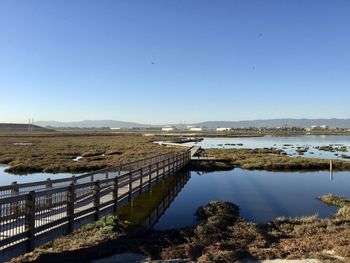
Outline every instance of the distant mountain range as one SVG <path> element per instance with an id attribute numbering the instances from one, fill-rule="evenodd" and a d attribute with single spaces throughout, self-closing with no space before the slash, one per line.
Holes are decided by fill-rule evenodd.
<path id="1" fill-rule="evenodd" d="M 196 123 L 188 125 L 204 126 L 209 128 L 224 127 L 232 128 L 263 127 L 282 127 L 286 126 L 291 127 L 309 127 L 312 125 L 327 125 L 331 127 L 346 128 L 350 128 L 350 119 L 338 119 L 334 118 L 332 119 L 278 119 L 256 120 L 230 121 L 209 121 Z M 120 121 L 110 120 L 83 120 L 85 121 L 69 122 L 43 121 L 38 121 L 34 124 L 44 127 L 50 126 L 51 127 L 60 127 L 65 128 L 69 127 L 90 128 L 100 128 L 104 127 L 117 128 L 137 128 L 158 127 L 162 127 L 163 125 L 142 124 L 133 122 Z M 173 124 L 173 126 L 180 127 L 187 126 L 183 124 Z"/>
<path id="2" fill-rule="evenodd" d="M 35 122 L 35 124 L 43 127 L 49 127 L 47 126 L 59 128 L 57 127 L 66 128 L 70 127 L 87 128 L 101 128 L 105 127 L 114 128 L 140 128 L 154 126 L 154 125 L 141 124 L 133 122 L 120 121 L 110 120 L 82 120 L 84 121 L 68 122 L 46 121 L 39 121 Z"/>

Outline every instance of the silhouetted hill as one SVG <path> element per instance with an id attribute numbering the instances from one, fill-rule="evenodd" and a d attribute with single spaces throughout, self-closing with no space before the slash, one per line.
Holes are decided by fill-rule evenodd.
<path id="1" fill-rule="evenodd" d="M 69 122 L 45 121 L 37 121 L 36 124 L 37 124 L 44 127 L 60 127 L 65 128 L 69 127 L 90 128 L 100 128 L 104 127 L 117 128 L 132 128 L 132 127 L 136 128 L 149 127 L 153 125 L 150 125 L 142 124 L 131 122 L 122 121 L 108 120 L 83 120 L 85 121 Z"/>
<path id="2" fill-rule="evenodd" d="M 29 128 L 29 124 L 24 124 L 6 123 L 0 123 L 0 132 L 28 132 Z M 41 127 L 42 126 L 35 125 L 31 125 L 30 130 L 34 132 L 50 132 L 54 131 L 54 130 Z"/>
<path id="3" fill-rule="evenodd" d="M 350 119 L 332 119 L 278 119 L 256 120 L 230 121 L 210 121 L 195 123 L 191 125 L 205 126 L 209 128 L 224 127 L 235 128 L 260 127 L 283 127 L 287 125 L 289 127 L 309 127 L 312 125 L 327 125 L 331 127 L 346 128 L 350 128 Z M 135 128 L 158 127 L 163 126 L 161 125 L 143 124 L 139 123 L 122 121 L 108 120 L 83 120 L 85 121 L 69 122 L 43 121 L 36 122 L 36 124 L 45 127 L 58 127 L 65 128 L 69 127 L 86 128 L 101 128 L 106 127 L 113 128 Z M 184 128 L 187 126 L 183 124 L 172 124 L 179 128 Z"/>

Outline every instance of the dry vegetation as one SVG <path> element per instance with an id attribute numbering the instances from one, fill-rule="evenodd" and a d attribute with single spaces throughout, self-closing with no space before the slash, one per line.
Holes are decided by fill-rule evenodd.
<path id="1" fill-rule="evenodd" d="M 120 163 L 143 158 L 147 156 L 155 155 L 175 150 L 170 148 L 162 147 L 151 142 L 156 138 L 137 135 L 90 134 L 42 134 L 29 136 L 23 135 L 0 135 L 0 164 L 6 164 L 10 166 L 6 171 L 19 174 L 38 172 L 47 172 L 51 173 L 66 172 L 75 173 L 96 170 Z M 72 160 L 81 155 L 83 158 L 77 162 Z"/>
<path id="2" fill-rule="evenodd" d="M 161 232 L 127 228 L 128 224 L 117 216 L 112 216 L 86 226 L 65 237 L 61 237 L 31 253 L 14 260 L 16 262 L 36 261 L 41 262 L 86 262 L 91 259 L 110 255 L 114 253 L 129 251 L 146 254 L 155 259 L 188 258 L 200 262 L 237 262 L 244 258 L 263 259 L 286 258 L 318 258 L 328 262 L 350 262 L 350 200 L 329 195 L 319 198 L 330 205 L 337 205 L 339 209 L 334 218 L 320 219 L 315 217 L 295 218 L 279 218 L 265 225 L 260 225 L 245 221 L 239 217 L 239 208 L 230 203 L 212 202 L 198 210 L 197 214 L 201 221 L 197 227 Z M 77 172 L 93 170 L 155 154 L 175 150 L 153 144 L 152 141 L 161 139 L 134 135 L 89 135 L 57 134 L 53 135 L 25 136 L 0 136 L 0 163 L 10 164 L 10 172 L 29 172 L 33 171 L 58 172 Z M 281 155 L 279 151 L 271 149 L 250 150 L 224 149 L 210 149 L 208 153 L 221 159 L 229 159 L 231 164 L 247 169 L 288 170 L 317 170 L 329 168 L 329 160 L 294 158 Z M 350 162 L 342 161 L 335 161 L 333 167 L 340 170 L 350 170 Z M 331 250 L 338 256 L 343 257 L 343 261 L 326 252 Z M 85 156 L 78 163 L 71 160 L 78 156 Z"/>
<path id="3" fill-rule="evenodd" d="M 6 170 L 11 173 L 22 174 L 38 172 L 46 172 L 51 173 L 66 172 L 71 173 L 86 172 L 101 169 L 119 163 L 142 158 L 149 156 L 176 150 L 182 150 L 184 149 L 166 148 L 152 143 L 153 140 L 159 140 L 164 139 L 159 136 L 155 137 L 146 137 L 141 135 L 131 134 L 74 134 L 62 133 L 38 134 L 28 135 L 27 134 L 8 135 L 4 134 L 0 135 L 0 164 L 5 164 L 10 166 Z M 229 159 L 229 163 L 210 164 L 210 167 L 201 167 L 208 170 L 225 169 L 229 169 L 236 165 L 246 169 L 285 170 L 316 170 L 329 169 L 329 161 L 321 159 L 301 158 L 294 158 L 282 155 L 280 150 L 272 149 L 208 149 L 208 154 L 221 159 Z M 334 169 L 341 170 L 350 170 L 350 162 L 346 161 L 334 161 L 333 165 Z M 83 158 L 78 161 L 72 160 L 81 155 Z M 169 140 L 168 136 L 165 140 Z"/>
<path id="4" fill-rule="evenodd" d="M 238 166 L 245 169 L 255 169 L 276 171 L 281 170 L 293 171 L 308 170 L 325 170 L 330 168 L 329 160 L 312 158 L 292 157 L 282 155 L 280 150 L 272 149 L 208 149 L 209 155 L 222 159 L 226 159 L 230 160 L 232 165 Z M 350 170 L 350 161 L 333 160 L 333 168 L 337 170 Z"/>
<path id="5" fill-rule="evenodd" d="M 248 258 L 260 260 L 282 258 L 291 259 L 316 258 L 326 262 L 350 262 L 350 214 L 344 217 L 338 214 L 332 219 L 320 219 L 315 217 L 293 218 L 278 218 L 264 226 L 242 220 L 239 215 L 239 208 L 231 203 L 215 201 L 197 210 L 197 215 L 201 222 L 197 227 L 161 232 L 140 230 L 126 231 L 126 225 L 117 217 L 110 217 L 106 220 L 91 224 L 66 237 L 59 238 L 54 242 L 31 253 L 16 259 L 12 262 L 26 262 L 30 261 L 45 262 L 64 262 L 68 258 L 77 262 L 85 262 L 92 258 L 104 257 L 114 253 L 133 252 L 145 254 L 155 259 L 164 259 L 185 258 L 197 262 L 236 262 Z M 88 253 L 80 248 L 89 247 Z"/>

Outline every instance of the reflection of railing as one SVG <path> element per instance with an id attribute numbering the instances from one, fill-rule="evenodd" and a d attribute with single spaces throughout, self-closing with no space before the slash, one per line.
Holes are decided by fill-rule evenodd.
<path id="1" fill-rule="evenodd" d="M 188 151 L 183 153 L 162 155 L 102 170 L 97 172 L 75 177 L 76 180 L 62 181 L 63 179 L 55 180 L 51 187 L 40 188 L 33 191 L 31 187 L 43 186 L 43 182 L 24 184 L 18 184 L 18 190 L 0 198 L 0 262 L 32 250 L 36 247 L 67 233 L 71 232 L 78 227 L 112 213 L 158 182 L 158 180 L 176 172 L 189 163 L 190 155 Z M 65 185 L 59 186 L 63 181 Z"/>
<path id="2" fill-rule="evenodd" d="M 152 228 L 158 221 L 160 218 L 165 212 L 167 208 L 168 208 L 175 198 L 186 184 L 190 178 L 190 172 L 188 171 L 184 171 L 185 174 L 176 179 L 175 185 L 165 193 L 164 198 L 158 203 L 156 208 L 152 211 L 144 223 L 144 227 L 148 228 Z"/>

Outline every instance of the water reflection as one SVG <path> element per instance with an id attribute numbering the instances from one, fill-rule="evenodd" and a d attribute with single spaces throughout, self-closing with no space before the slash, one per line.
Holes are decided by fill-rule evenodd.
<path id="1" fill-rule="evenodd" d="M 128 221 L 133 225 L 142 225 L 147 228 L 153 227 L 162 216 L 167 209 L 178 195 L 189 180 L 192 174 L 188 171 L 182 171 L 178 173 L 167 178 L 151 188 L 151 190 L 145 192 L 133 200 L 132 203 L 126 205 L 120 209 L 117 213 L 122 219 Z"/>
<path id="2" fill-rule="evenodd" d="M 184 172 L 182 172 L 178 178 L 176 180 L 174 186 L 170 189 L 166 189 L 164 192 L 164 198 L 158 203 L 156 207 L 150 214 L 144 222 L 144 227 L 148 228 L 152 228 L 166 211 L 177 196 L 181 191 L 191 177 L 191 173 L 188 171 Z"/>
<path id="3" fill-rule="evenodd" d="M 284 137 L 280 136 L 276 137 L 272 136 L 256 137 L 218 137 L 204 138 L 204 140 L 195 144 L 204 148 L 223 148 L 227 149 L 232 148 L 239 148 L 237 149 L 246 148 L 250 149 L 261 148 L 274 148 L 282 150 L 288 155 L 293 157 L 300 156 L 298 152 L 302 151 L 303 152 L 301 156 L 311 158 L 337 159 L 348 160 L 348 156 L 350 156 L 350 136 L 332 136 L 309 135 L 305 136 L 292 136 Z M 319 150 L 323 146 L 332 146 L 332 151 Z M 195 143 L 186 143 L 190 145 Z"/>
<path id="4" fill-rule="evenodd" d="M 8 185 L 15 181 L 18 183 L 27 183 L 35 181 L 43 181 L 49 179 L 47 178 L 55 179 L 59 179 L 63 178 L 72 177 L 73 174 L 67 173 L 59 173 L 55 174 L 45 173 L 36 173 L 25 175 L 18 175 L 12 174 L 5 172 L 5 171 L 7 167 L 5 166 L 0 166 L 0 186 L 3 185 Z"/>
<path id="5" fill-rule="evenodd" d="M 231 171 L 215 172 L 203 174 L 192 171 L 190 179 L 169 207 L 154 226 L 155 229 L 162 230 L 187 226 L 192 226 L 198 223 L 194 215 L 197 208 L 204 205 L 213 200 L 219 200 L 232 202 L 236 204 L 240 207 L 242 217 L 247 220 L 259 223 L 265 223 L 279 216 L 291 217 L 316 215 L 322 218 L 328 217 L 335 213 L 337 209 L 326 205 L 317 199 L 317 197 L 330 193 L 350 198 L 350 194 L 348 186 L 350 185 L 350 172 L 342 172 L 330 173 L 326 171 L 322 172 L 284 172 L 250 171 L 237 168 Z"/>

